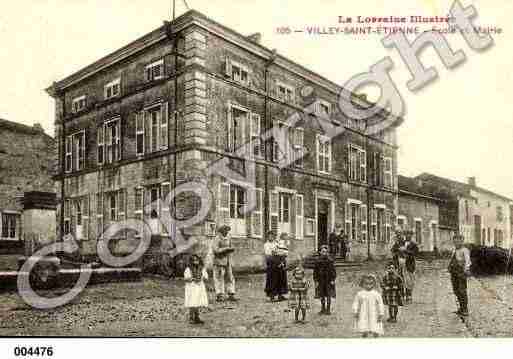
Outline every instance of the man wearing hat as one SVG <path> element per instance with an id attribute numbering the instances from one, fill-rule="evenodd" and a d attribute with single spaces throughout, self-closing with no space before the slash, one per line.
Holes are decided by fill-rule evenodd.
<path id="1" fill-rule="evenodd" d="M 470 275 L 470 267 L 471 265 L 470 252 L 467 248 L 463 246 L 464 237 L 458 234 L 454 236 L 453 240 L 455 248 L 452 253 L 450 262 L 448 268 L 451 277 L 451 281 L 454 293 L 457 298 L 459 304 L 459 308 L 456 314 L 463 316 L 468 316 L 468 302 L 467 283 L 467 279 Z"/>
<path id="2" fill-rule="evenodd" d="M 223 225 L 217 230 L 218 234 L 214 240 L 212 248 L 214 256 L 213 263 L 214 284 L 216 295 L 216 301 L 223 301 L 225 294 L 225 289 L 228 296 L 228 301 L 238 301 L 235 297 L 235 279 L 233 274 L 231 258 L 231 253 L 233 252 L 233 248 L 231 245 L 231 240 L 228 234 L 231 229 L 228 225 Z"/>

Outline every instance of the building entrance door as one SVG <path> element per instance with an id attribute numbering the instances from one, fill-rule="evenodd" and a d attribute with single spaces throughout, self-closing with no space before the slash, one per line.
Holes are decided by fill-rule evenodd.
<path id="1" fill-rule="evenodd" d="M 318 211 L 317 226 L 317 230 L 318 246 L 328 244 L 328 228 L 330 208 L 330 201 L 322 199 L 318 199 Z"/>

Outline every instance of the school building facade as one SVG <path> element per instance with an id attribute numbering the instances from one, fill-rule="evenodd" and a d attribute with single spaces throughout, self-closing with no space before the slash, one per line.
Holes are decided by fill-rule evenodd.
<path id="1" fill-rule="evenodd" d="M 367 135 L 361 121 L 352 120 L 343 114 L 337 104 L 342 87 L 261 45 L 259 34 L 244 36 L 193 10 L 51 86 L 47 91 L 55 100 L 58 173 L 55 177 L 58 189 L 58 237 L 70 233 L 78 239 L 83 254 L 94 254 L 101 234 L 112 224 L 135 218 L 149 223 L 137 231 L 121 231 L 112 248 L 117 252 L 129 252 L 145 237 L 162 244 L 161 250 L 206 252 L 218 225 L 230 224 L 236 268 L 262 266 L 264 234 L 270 229 L 291 235 L 291 257 L 312 253 L 338 222 L 344 225 L 351 241 L 354 259 L 389 255 L 397 211 L 397 143 L 395 126 L 374 135 Z M 202 212 L 202 218 L 183 227 L 171 224 L 170 216 L 184 223 Z M 369 106 L 364 98 L 355 96 L 353 100 L 360 106 Z M 172 201 L 162 201 L 175 191 Z M 381 111 L 374 122 L 383 120 Z M 176 242 L 178 233 L 183 240 Z"/>

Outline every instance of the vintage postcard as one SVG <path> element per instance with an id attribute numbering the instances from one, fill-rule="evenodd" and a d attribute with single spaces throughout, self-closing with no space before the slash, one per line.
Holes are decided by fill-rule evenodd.
<path id="1" fill-rule="evenodd" d="M 15 340 L 7 357 L 52 357 L 57 346 L 25 344 L 26 337 L 161 338 L 351 338 L 362 344 L 387 338 L 445 338 L 513 338 L 513 173 L 510 156 L 513 151 L 513 109 L 511 105 L 513 1 L 505 0 L 288 1 L 224 0 L 90 0 L 23 0 L 4 4 L 0 19 L 0 70 L 4 85 L 0 101 L 0 336 Z"/>

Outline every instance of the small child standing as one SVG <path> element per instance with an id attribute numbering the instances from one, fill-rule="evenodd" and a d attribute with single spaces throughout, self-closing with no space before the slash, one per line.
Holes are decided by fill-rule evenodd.
<path id="1" fill-rule="evenodd" d="M 328 246 L 322 245 L 320 251 L 320 257 L 316 262 L 313 275 L 315 283 L 316 283 L 315 298 L 319 298 L 321 301 L 322 308 L 319 314 L 324 315 L 331 315 L 331 298 L 336 298 L 336 289 L 335 284 L 336 276 L 336 272 L 333 260 L 328 255 Z"/>
<path id="2" fill-rule="evenodd" d="M 383 292 L 383 298 L 384 304 L 389 307 L 389 317 L 387 322 L 397 323 L 398 306 L 403 306 L 403 295 L 404 291 L 403 286 L 403 281 L 400 275 L 396 269 L 393 262 L 390 262 L 388 265 L 387 270 L 383 279 L 381 285 Z"/>
<path id="3" fill-rule="evenodd" d="M 185 289 L 185 297 L 184 306 L 189 309 L 189 322 L 192 324 L 201 324 L 205 323 L 199 318 L 199 307 L 208 307 L 208 298 L 205 286 L 204 281 L 208 280 L 208 275 L 206 270 L 203 265 L 203 262 L 200 256 L 193 254 L 189 260 L 189 264 L 184 271 Z"/>
<path id="4" fill-rule="evenodd" d="M 360 283 L 361 290 L 357 293 L 352 306 L 354 316 L 356 321 L 355 324 L 355 329 L 357 332 L 362 334 L 362 337 L 366 338 L 370 336 L 377 337 L 384 334 L 382 321 L 384 316 L 384 307 L 381 295 L 376 289 L 377 281 L 373 275 L 368 274 L 362 277 Z"/>
<path id="5" fill-rule="evenodd" d="M 292 274 L 293 278 L 289 284 L 289 308 L 296 310 L 295 311 L 295 323 L 300 323 L 298 322 L 304 323 L 306 318 L 306 312 L 309 307 L 309 303 L 307 294 L 308 292 L 309 284 L 305 277 L 305 273 L 301 261 L 298 267 L 296 267 Z M 299 318 L 299 313 L 301 310 L 302 318 L 300 322 Z"/>

